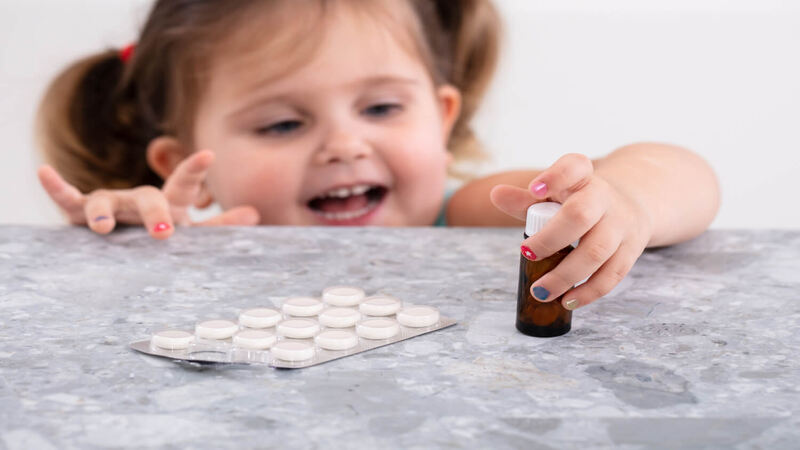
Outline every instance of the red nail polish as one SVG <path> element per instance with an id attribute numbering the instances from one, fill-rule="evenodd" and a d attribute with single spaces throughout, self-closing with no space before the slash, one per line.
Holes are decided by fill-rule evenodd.
<path id="1" fill-rule="evenodd" d="M 171 228 L 169 224 L 162 222 L 161 223 L 157 223 L 152 229 L 156 232 L 160 232 L 168 230 Z"/>
<path id="2" fill-rule="evenodd" d="M 522 244 L 521 248 L 521 252 L 524 257 L 532 261 L 536 260 L 536 256 L 534 252 L 528 247 Z"/>
<path id="3" fill-rule="evenodd" d="M 531 186 L 531 191 L 536 195 L 541 197 L 545 195 L 547 192 L 547 185 L 544 183 L 539 182 Z"/>

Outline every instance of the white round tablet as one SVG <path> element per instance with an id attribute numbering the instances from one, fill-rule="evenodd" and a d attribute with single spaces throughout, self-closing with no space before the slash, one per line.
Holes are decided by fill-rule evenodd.
<path id="1" fill-rule="evenodd" d="M 310 338 L 317 334 L 320 329 L 319 325 L 316 321 L 308 319 L 290 319 L 279 323 L 277 326 L 277 333 L 282 336 L 301 339 L 306 338 Z"/>
<path id="2" fill-rule="evenodd" d="M 276 342 L 277 338 L 274 333 L 262 330 L 254 329 L 246 329 L 238 332 L 233 338 L 233 344 L 238 347 L 248 349 L 261 350 L 269 348 Z"/>
<path id="3" fill-rule="evenodd" d="M 407 327 L 426 327 L 434 325 L 438 322 L 440 317 L 439 312 L 436 308 L 428 306 L 412 306 L 400 310 L 397 314 L 397 321 L 401 324 Z"/>
<path id="4" fill-rule="evenodd" d="M 302 317 L 310 317 L 315 316 L 321 312 L 324 306 L 320 300 L 309 297 L 293 297 L 285 300 L 282 306 L 283 313 L 288 315 Z"/>
<path id="5" fill-rule="evenodd" d="M 276 310 L 269 308 L 256 308 L 243 311 L 239 317 L 239 324 L 244 327 L 253 328 L 265 328 L 274 327 L 282 318 L 281 314 Z"/>
<path id="6" fill-rule="evenodd" d="M 370 339 L 387 339 L 396 335 L 399 331 L 399 324 L 394 320 L 386 318 L 376 318 L 361 321 L 356 326 L 356 331 L 359 337 Z"/>
<path id="7" fill-rule="evenodd" d="M 364 299 L 365 295 L 364 290 L 357 287 L 347 286 L 334 286 L 323 289 L 322 298 L 324 302 L 333 306 L 354 306 L 359 304 Z"/>
<path id="8" fill-rule="evenodd" d="M 193 334 L 185 331 L 175 330 L 164 330 L 156 333 L 152 335 L 151 340 L 152 345 L 161 348 L 171 350 L 180 350 L 188 348 L 189 346 L 195 339 Z"/>
<path id="9" fill-rule="evenodd" d="M 401 301 L 395 298 L 388 296 L 373 296 L 365 299 L 359 306 L 360 312 L 366 315 L 373 316 L 389 316 L 397 313 L 400 309 L 402 305 Z"/>
<path id="10" fill-rule="evenodd" d="M 275 358 L 287 361 L 301 361 L 310 359 L 314 356 L 315 350 L 314 346 L 311 344 L 306 342 L 290 341 L 280 341 L 273 345 L 271 349 L 271 355 Z"/>
<path id="11" fill-rule="evenodd" d="M 341 307 L 327 308 L 319 315 L 319 321 L 321 325 L 333 328 L 345 328 L 354 326 L 361 318 L 361 314 L 354 309 Z"/>
<path id="12" fill-rule="evenodd" d="M 321 348 L 329 350 L 346 350 L 358 346 L 358 338 L 356 334 L 350 331 L 344 330 L 328 330 L 321 333 L 315 337 L 315 343 Z"/>
<path id="13" fill-rule="evenodd" d="M 234 335 L 239 329 L 238 325 L 232 321 L 224 320 L 211 320 L 209 321 L 205 321 L 197 324 L 195 328 L 195 333 L 197 337 L 208 339 L 227 339 Z"/>

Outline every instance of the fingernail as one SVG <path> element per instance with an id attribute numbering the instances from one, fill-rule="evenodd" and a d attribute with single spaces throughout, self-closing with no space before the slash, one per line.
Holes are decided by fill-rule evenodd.
<path id="1" fill-rule="evenodd" d="M 169 224 L 162 222 L 157 224 L 153 227 L 153 231 L 158 232 L 169 230 L 171 228 Z"/>
<path id="2" fill-rule="evenodd" d="M 569 310 L 575 310 L 579 305 L 579 301 L 576 299 L 571 299 L 564 302 L 564 307 Z"/>
<path id="3" fill-rule="evenodd" d="M 540 196 L 544 196 L 547 192 L 547 185 L 544 183 L 539 182 L 531 186 L 531 190 L 535 195 Z"/>
<path id="4" fill-rule="evenodd" d="M 547 299 L 547 298 L 550 294 L 548 290 L 540 286 L 537 286 L 532 289 L 532 292 L 534 296 L 537 300 L 543 301 Z"/>
<path id="5" fill-rule="evenodd" d="M 526 258 L 532 261 L 536 260 L 536 256 L 534 252 L 528 247 L 522 244 L 521 248 L 521 252 L 525 258 Z"/>
<path id="6" fill-rule="evenodd" d="M 99 222 L 100 221 L 109 219 L 109 217 L 107 216 L 98 216 L 93 219 L 95 222 Z"/>

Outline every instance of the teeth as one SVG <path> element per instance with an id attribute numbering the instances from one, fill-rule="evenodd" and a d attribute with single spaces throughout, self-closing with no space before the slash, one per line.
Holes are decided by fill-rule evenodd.
<path id="1" fill-rule="evenodd" d="M 347 212 L 325 212 L 315 211 L 315 213 L 328 220 L 347 220 L 356 218 L 364 215 L 370 212 L 377 204 L 377 202 L 370 202 L 367 206 L 359 210 Z"/>
<path id="2" fill-rule="evenodd" d="M 371 187 L 368 185 L 359 185 L 351 188 L 351 195 L 360 195 L 366 193 Z"/>
<path id="3" fill-rule="evenodd" d="M 366 192 L 371 189 L 371 185 L 357 185 L 349 188 L 345 187 L 329 191 L 321 195 L 322 198 L 329 197 L 341 198 L 345 198 L 351 196 L 364 194 Z"/>

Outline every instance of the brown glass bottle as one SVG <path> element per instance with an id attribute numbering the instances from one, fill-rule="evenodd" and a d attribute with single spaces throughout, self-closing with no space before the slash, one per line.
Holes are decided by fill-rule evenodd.
<path id="1" fill-rule="evenodd" d="M 530 290 L 533 283 L 546 273 L 554 268 L 573 250 L 571 245 L 542 260 L 531 261 L 521 255 L 517 304 L 516 328 L 524 334 L 537 337 L 552 337 L 562 335 L 571 330 L 572 311 L 564 308 L 561 302 L 563 295 L 548 302 L 541 302 L 534 298 Z M 529 237 L 526 233 L 525 240 Z"/>
<path id="2" fill-rule="evenodd" d="M 552 337 L 562 335 L 571 330 L 572 311 L 564 308 L 561 302 L 563 295 L 546 302 L 542 302 L 533 297 L 530 289 L 533 283 L 558 265 L 574 249 L 572 244 L 548 257 L 540 260 L 530 261 L 521 254 L 520 259 L 520 270 L 518 288 L 516 327 L 519 331 L 527 335 L 538 337 Z M 536 234 L 544 228 L 549 220 L 559 212 L 561 205 L 554 202 L 540 202 L 532 205 L 527 209 L 525 231 L 524 235 L 525 239 Z"/>

